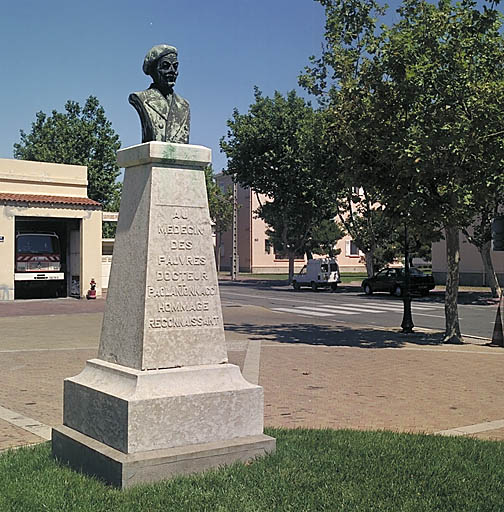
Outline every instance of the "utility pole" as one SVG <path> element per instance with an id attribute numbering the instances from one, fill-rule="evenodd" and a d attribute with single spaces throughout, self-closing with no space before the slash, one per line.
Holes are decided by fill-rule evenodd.
<path id="1" fill-rule="evenodd" d="M 231 278 L 233 281 L 237 280 L 239 269 L 238 242 L 238 230 L 237 226 L 238 222 L 238 213 L 237 190 L 237 183 L 233 179 L 233 207 L 232 230 L 232 243 L 231 266 Z"/>

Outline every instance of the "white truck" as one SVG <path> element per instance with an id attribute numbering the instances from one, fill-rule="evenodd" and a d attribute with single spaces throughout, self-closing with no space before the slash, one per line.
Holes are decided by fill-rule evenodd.
<path id="1" fill-rule="evenodd" d="M 310 259 L 307 263 L 294 278 L 292 283 L 295 290 L 298 290 L 302 287 L 310 287 L 313 291 L 317 291 L 320 288 L 325 288 L 330 287 L 332 291 L 336 290 L 338 283 L 341 283 L 339 268 L 336 258 L 319 258 L 317 259 Z"/>

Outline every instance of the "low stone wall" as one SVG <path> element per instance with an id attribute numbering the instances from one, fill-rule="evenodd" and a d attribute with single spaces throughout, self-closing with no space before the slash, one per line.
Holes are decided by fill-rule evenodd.
<path id="1" fill-rule="evenodd" d="M 485 274 L 478 272 L 471 273 L 469 272 L 460 272 L 459 283 L 462 286 L 487 286 L 488 282 Z M 433 276 L 436 284 L 442 285 L 446 285 L 446 272 L 438 272 L 434 271 Z M 498 273 L 497 277 L 501 286 L 504 286 L 504 273 Z"/>

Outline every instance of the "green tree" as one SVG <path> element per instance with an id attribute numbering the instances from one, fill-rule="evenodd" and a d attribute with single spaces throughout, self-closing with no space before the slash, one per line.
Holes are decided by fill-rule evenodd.
<path id="1" fill-rule="evenodd" d="M 334 249 L 337 243 L 345 234 L 345 233 L 341 226 L 333 219 L 325 219 L 312 228 L 310 239 L 309 239 L 305 250 L 308 258 L 311 258 L 311 254 L 327 255 L 330 257 L 335 257 L 342 251 L 339 249 Z"/>
<path id="2" fill-rule="evenodd" d="M 229 187 L 223 191 L 216 182 L 211 164 L 205 168 L 205 175 L 210 217 L 214 225 L 214 229 L 217 236 L 216 253 L 216 258 L 217 270 L 220 271 L 220 242 L 222 234 L 230 229 L 232 223 L 233 213 L 233 202 L 232 191 Z"/>
<path id="3" fill-rule="evenodd" d="M 383 206 L 378 203 L 379 192 L 367 176 L 386 172 L 380 156 L 380 142 L 376 136 L 376 121 L 373 114 L 373 91 L 363 79 L 370 72 L 373 57 L 380 41 L 376 33 L 376 17 L 384 14 L 385 10 L 374 0 L 351 2 L 335 0 L 319 0 L 326 10 L 326 43 L 321 58 L 311 57 L 311 65 L 300 78 L 300 84 L 316 95 L 325 109 L 328 145 L 332 148 L 338 169 L 333 188 L 339 221 L 365 256 L 366 269 L 369 276 L 373 275 L 376 269 L 384 265 L 394 253 L 397 226 L 397 222 L 383 211 Z"/>
<path id="4" fill-rule="evenodd" d="M 387 75 L 381 82 L 382 126 L 386 131 L 387 146 L 393 150 L 387 155 L 397 164 L 393 174 L 401 194 L 388 194 L 404 214 L 415 217 L 424 212 L 435 213 L 445 231 L 447 251 L 447 276 L 445 309 L 446 323 L 445 342 L 462 342 L 457 309 L 460 252 L 459 231 L 472 223 L 482 203 L 480 192 L 489 182 L 502 179 L 502 162 L 504 158 L 504 84 L 503 77 L 504 47 L 500 32 L 501 22 L 495 10 L 479 9 L 475 1 L 465 0 L 458 4 L 443 0 L 436 6 L 420 0 L 406 0 L 399 12 L 401 20 L 388 30 L 382 49 L 382 72 Z M 392 116 L 390 109 L 394 104 L 399 105 Z"/>
<path id="5" fill-rule="evenodd" d="M 399 21 L 391 27 L 383 26 L 376 37 L 376 23 L 372 10 L 380 14 L 384 11 L 371 0 L 320 0 L 326 7 L 328 31 L 335 42 L 315 65 L 305 80 L 312 87 L 330 77 L 338 84 L 328 92 L 329 102 L 338 120 L 342 118 L 348 134 L 343 136 L 344 146 L 351 161 L 359 162 L 358 147 L 365 158 L 361 165 L 356 165 L 356 180 L 372 189 L 387 216 L 398 224 L 413 226 L 419 231 L 424 224 L 435 234 L 438 227 L 444 228 L 447 244 L 447 287 L 445 305 L 446 323 L 445 342 L 461 342 L 457 308 L 459 246 L 459 231 L 472 222 L 478 210 L 478 191 L 493 181 L 502 179 L 504 104 L 503 64 L 504 60 L 500 16 L 492 9 L 479 9 L 475 1 L 465 0 L 453 5 L 450 0 L 441 0 L 437 6 L 421 0 L 405 0 L 398 12 Z M 352 27 L 350 31 L 343 33 L 344 27 Z M 328 75 L 328 69 L 334 69 L 334 75 Z"/>
<path id="6" fill-rule="evenodd" d="M 486 278 L 486 282 L 490 288 L 493 297 L 500 297 L 502 292 L 495 272 L 491 255 L 491 242 L 492 238 L 491 225 L 493 218 L 499 215 L 500 210 L 503 205 L 504 191 L 504 181 L 502 173 L 492 176 L 486 183 L 482 183 L 480 187 L 472 192 L 471 199 L 475 203 L 474 208 L 476 211 L 476 218 L 472 226 L 469 228 L 464 227 L 462 230 L 467 240 L 476 247 L 480 255 L 485 273 Z"/>
<path id="7" fill-rule="evenodd" d="M 18 159 L 88 166 L 88 196 L 102 204 L 105 210 L 114 211 L 118 204 L 122 185 L 116 181 L 120 171 L 116 159 L 116 153 L 120 146 L 120 141 L 97 98 L 90 95 L 82 108 L 77 101 L 66 101 L 64 114 L 53 110 L 50 116 L 41 111 L 36 114 L 36 119 L 32 124 L 30 134 L 20 130 L 20 142 L 14 144 L 14 157 Z"/>
<path id="8" fill-rule="evenodd" d="M 335 216 L 330 198 L 333 194 L 331 177 L 334 173 L 331 158 L 327 158 L 323 138 L 323 117 L 293 91 L 284 96 L 277 91 L 272 98 L 262 96 L 261 92 L 255 88 L 255 101 L 246 114 L 240 114 L 235 108 L 232 119 L 228 121 L 228 134 L 221 139 L 221 147 L 228 157 L 228 168 L 226 173 L 232 175 L 238 183 L 266 196 L 267 200 L 261 203 L 256 213 L 268 224 L 275 234 L 275 246 L 289 257 L 289 279 L 292 280 L 295 257 L 303 253 L 312 231 L 322 220 Z"/>

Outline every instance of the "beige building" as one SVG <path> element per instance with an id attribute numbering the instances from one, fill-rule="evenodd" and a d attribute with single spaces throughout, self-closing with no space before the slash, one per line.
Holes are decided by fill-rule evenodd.
<path id="1" fill-rule="evenodd" d="M 256 194 L 250 189 L 237 186 L 238 218 L 237 230 L 239 263 L 240 272 L 259 274 L 264 273 L 286 273 L 288 269 L 288 260 L 276 254 L 269 241 L 266 231 L 268 227 L 264 221 L 254 215 L 254 211 L 259 207 L 259 201 Z M 342 250 L 337 257 L 341 272 L 366 272 L 364 257 L 349 235 L 338 241 L 336 248 Z M 220 252 L 221 270 L 230 270 L 232 247 L 232 232 L 228 231 L 216 239 L 216 250 Z M 215 177 L 218 184 L 223 188 L 231 186 L 231 177 L 220 174 Z M 295 261 L 295 272 L 299 271 L 306 261 L 305 257 Z M 265 201 L 265 197 L 261 197 L 261 201 Z"/>
<path id="2" fill-rule="evenodd" d="M 12 300 L 22 292 L 40 289 L 43 296 L 69 296 L 84 297 L 90 285 L 91 278 L 95 279 L 97 295 L 101 296 L 102 264 L 101 246 L 102 226 L 102 213 L 101 204 L 87 197 L 87 170 L 85 166 L 68 165 L 8 159 L 0 159 L 0 262 L 0 300 Z M 28 244 L 35 241 L 39 244 L 36 250 Z M 43 243 L 47 244 L 45 249 L 40 249 Z"/>
<path id="3" fill-rule="evenodd" d="M 466 237 L 461 232 L 460 237 L 460 264 L 459 268 L 460 274 L 460 285 L 473 286 L 486 286 L 488 285 L 482 261 L 480 254 L 475 246 L 467 241 Z M 437 284 L 445 284 L 447 271 L 446 248 L 446 242 L 443 240 L 432 245 L 432 273 Z M 500 251 L 491 251 L 491 255 L 495 271 L 501 285 L 504 285 L 504 252 Z"/>

